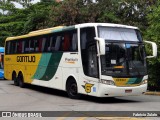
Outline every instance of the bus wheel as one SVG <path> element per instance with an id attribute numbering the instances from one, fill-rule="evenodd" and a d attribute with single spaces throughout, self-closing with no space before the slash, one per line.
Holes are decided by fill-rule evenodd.
<path id="1" fill-rule="evenodd" d="M 24 79 L 23 80 L 23 75 L 21 74 L 19 74 L 17 80 L 18 78 L 19 86 L 22 88 L 26 87 L 25 86 Z"/>
<path id="2" fill-rule="evenodd" d="M 19 85 L 18 81 L 16 77 L 16 73 L 14 72 L 12 75 L 12 80 L 14 81 L 14 85 L 17 86 Z"/>
<path id="3" fill-rule="evenodd" d="M 80 94 L 78 94 L 78 90 L 76 81 L 73 79 L 69 79 L 67 83 L 66 89 L 69 97 L 72 99 L 76 99 L 80 98 Z"/>

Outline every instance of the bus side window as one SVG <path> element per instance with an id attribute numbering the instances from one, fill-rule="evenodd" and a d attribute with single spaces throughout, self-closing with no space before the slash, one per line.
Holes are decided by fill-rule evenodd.
<path id="1" fill-rule="evenodd" d="M 18 50 L 18 41 L 14 41 L 14 46 L 15 46 L 13 51 L 15 51 L 12 53 L 16 54 Z"/>
<path id="2" fill-rule="evenodd" d="M 52 37 L 52 41 L 51 48 L 52 51 L 55 51 L 55 47 L 56 39 L 55 37 Z"/>
<path id="3" fill-rule="evenodd" d="M 25 41 L 23 39 L 22 44 L 22 53 L 24 53 L 25 45 Z"/>
<path id="4" fill-rule="evenodd" d="M 78 46 L 78 44 L 77 33 L 73 33 L 72 40 L 72 50 L 75 51 L 77 50 Z"/>
<path id="5" fill-rule="evenodd" d="M 45 52 L 46 51 L 45 47 L 46 45 L 46 41 L 47 39 L 43 37 L 42 39 L 41 37 L 42 41 L 42 51 Z"/>
<path id="6" fill-rule="evenodd" d="M 39 52 L 42 52 L 42 39 L 40 39 L 39 41 L 38 39 L 38 44 Z"/>
<path id="7" fill-rule="evenodd" d="M 59 51 L 60 50 L 60 46 L 62 41 L 62 37 L 61 36 L 57 36 L 55 46 L 55 51 Z"/>
<path id="8" fill-rule="evenodd" d="M 35 48 L 34 47 L 35 42 L 34 41 L 36 40 L 30 40 L 29 43 L 29 52 L 34 52 Z"/>
<path id="9" fill-rule="evenodd" d="M 13 41 L 11 41 L 11 45 L 10 52 L 8 53 L 13 54 L 13 49 L 14 48 L 13 44 L 14 46 Z"/>
<path id="10" fill-rule="evenodd" d="M 87 38 L 86 37 L 86 32 L 82 32 L 81 37 L 81 48 L 82 50 L 86 49 Z"/>
<path id="11" fill-rule="evenodd" d="M 52 38 L 53 37 L 49 37 L 48 46 L 47 47 L 47 51 L 50 52 L 51 50 Z"/>
<path id="12" fill-rule="evenodd" d="M 65 33 L 64 37 L 64 41 L 62 45 L 63 49 L 63 51 L 68 51 L 70 46 L 70 37 L 68 33 Z"/>
<path id="13" fill-rule="evenodd" d="M 51 36 L 49 37 L 50 41 L 49 39 L 48 51 L 54 51 L 55 49 L 55 39 L 54 38 L 56 37 L 53 36 Z"/>
<path id="14" fill-rule="evenodd" d="M 95 36 L 95 28 L 94 27 L 91 27 L 87 28 L 82 28 L 81 31 L 81 37 L 80 35 L 81 39 L 81 48 L 82 50 L 86 49 L 86 48 L 88 45 L 88 43 L 93 42 L 95 42 L 94 38 Z"/>
<path id="15" fill-rule="evenodd" d="M 49 37 L 45 37 L 43 38 L 47 40 L 45 40 L 44 52 L 50 52 L 48 50 L 49 44 L 50 46 L 50 41 Z"/>
<path id="16" fill-rule="evenodd" d="M 24 47 L 25 45 L 24 49 L 25 47 L 24 52 L 27 53 L 29 52 L 29 40 L 25 40 L 25 41 L 24 45 L 25 43 Z"/>
<path id="17" fill-rule="evenodd" d="M 5 49 L 6 53 L 6 54 L 10 54 L 10 50 L 11 46 L 10 47 L 11 43 L 12 42 L 8 41 L 6 43 L 6 51 Z"/>
<path id="18" fill-rule="evenodd" d="M 78 47 L 78 43 L 77 34 L 75 30 L 70 30 L 72 31 L 68 31 L 63 34 L 63 39 L 61 41 L 61 47 L 60 45 L 61 49 L 59 50 L 66 51 L 71 51 L 69 52 L 73 51 L 77 51 Z"/>
<path id="19" fill-rule="evenodd" d="M 17 41 L 17 51 L 18 53 L 22 53 L 22 41 Z"/>
<path id="20" fill-rule="evenodd" d="M 34 41 L 34 46 L 35 52 L 41 52 L 42 50 L 42 39 L 37 39 L 35 40 Z"/>
<path id="21" fill-rule="evenodd" d="M 39 45 L 38 40 L 34 40 L 34 44 L 35 52 L 39 52 Z"/>

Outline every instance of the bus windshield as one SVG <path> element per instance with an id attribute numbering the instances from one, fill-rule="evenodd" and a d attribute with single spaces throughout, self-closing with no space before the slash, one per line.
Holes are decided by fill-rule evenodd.
<path id="1" fill-rule="evenodd" d="M 102 55 L 101 58 L 101 63 L 102 75 L 106 75 L 123 77 L 138 76 L 143 76 L 147 74 L 146 61 L 145 57 L 146 57 L 145 53 L 145 49 L 143 43 L 141 42 L 142 40 L 139 32 L 133 29 L 123 28 L 113 28 L 103 27 L 99 27 L 99 37 L 104 38 L 106 42 L 105 49 L 106 50 L 105 55 Z"/>
<path id="2" fill-rule="evenodd" d="M 143 44 L 135 44 L 117 43 L 106 43 L 106 54 L 101 56 L 102 71 L 102 75 L 121 76 L 121 77 L 130 76 L 142 76 L 147 74 L 146 63 L 145 57 L 144 46 Z"/>
<path id="3" fill-rule="evenodd" d="M 140 33 L 139 30 L 127 28 L 111 27 L 98 26 L 98 29 L 99 37 L 105 39 L 105 40 L 116 41 L 129 41 L 133 42 L 133 41 L 135 42 L 142 41 L 142 38 Z"/>

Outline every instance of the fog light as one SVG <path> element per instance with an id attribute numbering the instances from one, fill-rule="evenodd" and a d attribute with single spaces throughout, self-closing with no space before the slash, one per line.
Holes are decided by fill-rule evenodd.
<path id="1" fill-rule="evenodd" d="M 114 81 L 110 80 L 103 80 L 102 78 L 101 82 L 104 84 L 111 85 L 115 85 Z"/>

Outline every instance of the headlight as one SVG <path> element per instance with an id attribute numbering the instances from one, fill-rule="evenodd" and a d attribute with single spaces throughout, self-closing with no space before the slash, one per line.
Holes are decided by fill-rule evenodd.
<path id="1" fill-rule="evenodd" d="M 104 84 L 111 85 L 115 85 L 114 81 L 110 80 L 103 80 L 102 78 L 101 82 Z"/>
<path id="2" fill-rule="evenodd" d="M 144 80 L 140 83 L 143 84 L 147 84 L 148 82 L 148 80 Z"/>

